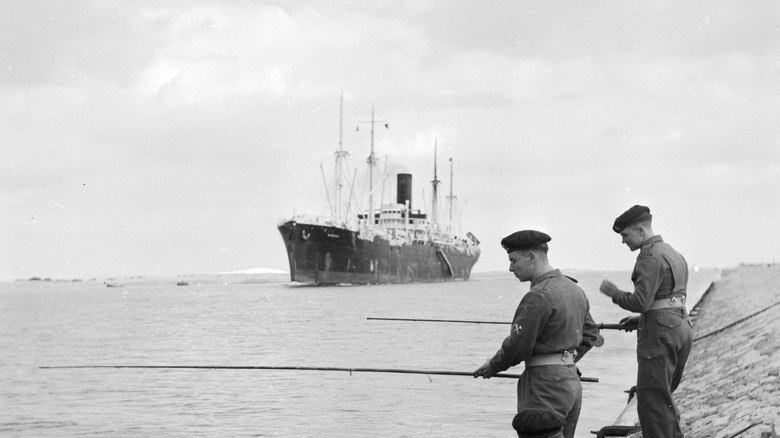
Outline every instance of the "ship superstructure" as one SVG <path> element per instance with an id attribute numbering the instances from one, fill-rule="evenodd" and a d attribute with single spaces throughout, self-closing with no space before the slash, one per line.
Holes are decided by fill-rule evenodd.
<path id="1" fill-rule="evenodd" d="M 430 217 L 420 209 L 412 208 L 412 174 L 398 173 L 396 177 L 396 202 L 382 204 L 379 209 L 374 209 L 374 171 L 377 161 L 374 151 L 374 124 L 387 122 L 375 120 L 372 108 L 371 127 L 371 150 L 367 163 L 369 167 L 368 207 L 358 212 L 354 194 L 355 179 L 345 175 L 347 153 L 343 148 L 340 134 L 339 147 L 335 154 L 335 165 L 332 202 L 329 194 L 329 215 L 294 215 L 281 221 L 278 226 L 287 251 L 291 281 L 310 284 L 370 284 L 467 280 L 480 254 L 478 239 L 469 232 L 459 237 L 452 229 L 452 204 L 454 200 L 451 182 L 449 217 L 446 227 L 440 224 L 438 218 L 438 182 L 436 156 L 434 162 L 433 194 Z M 452 160 L 450 160 L 450 172 L 452 180 Z"/>

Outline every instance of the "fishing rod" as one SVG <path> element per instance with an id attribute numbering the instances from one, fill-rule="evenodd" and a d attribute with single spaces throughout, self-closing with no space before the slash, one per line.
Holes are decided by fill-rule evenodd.
<path id="1" fill-rule="evenodd" d="M 459 323 L 482 324 L 512 324 L 507 322 L 487 321 L 465 320 L 459 320 L 437 319 L 423 319 L 401 318 L 392 318 L 372 317 L 368 317 L 367 320 L 401 321 L 422 322 L 431 322 L 454 323 Z"/>
<path id="2" fill-rule="evenodd" d="M 368 317 L 367 320 L 398 321 L 421 322 L 455 323 L 480 324 L 511 324 L 511 322 L 488 321 L 468 320 L 433 319 L 396 318 L 374 317 Z M 619 324 L 611 324 L 599 323 L 597 326 L 599 330 L 624 330 L 628 331 L 636 328 L 629 325 Z"/>
<path id="3" fill-rule="evenodd" d="M 598 326 L 599 330 L 606 330 L 604 329 L 612 330 L 620 330 L 631 331 L 637 329 L 637 325 L 625 324 L 610 324 L 600 323 L 596 325 Z"/>
<path id="4" fill-rule="evenodd" d="M 71 365 L 69 366 L 41 366 L 36 368 L 41 369 L 93 369 L 97 368 L 132 369 L 197 369 L 220 370 L 279 370 L 302 371 L 332 371 L 349 372 L 350 376 L 354 372 L 394 373 L 403 374 L 441 375 L 458 376 L 474 376 L 473 372 L 446 371 L 436 370 L 392 369 L 368 368 L 312 367 L 284 366 L 230 366 L 208 365 Z M 498 373 L 493 377 L 508 378 L 521 378 L 519 374 Z M 597 383 L 600 379 L 592 377 L 580 377 L 581 382 Z"/>

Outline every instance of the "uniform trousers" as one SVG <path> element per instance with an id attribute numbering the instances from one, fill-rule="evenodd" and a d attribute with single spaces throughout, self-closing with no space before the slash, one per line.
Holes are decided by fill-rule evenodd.
<path id="1" fill-rule="evenodd" d="M 637 333 L 637 356 L 638 364 L 637 387 L 637 408 L 643 438 L 684 438 L 679 421 L 680 417 L 673 399 L 672 394 L 680 383 L 685 365 L 692 347 L 692 325 L 685 309 L 680 307 L 647 311 L 642 314 L 639 321 Z"/>
<path id="2" fill-rule="evenodd" d="M 582 399 L 582 388 L 576 365 L 545 365 L 526 368 L 518 381 L 517 393 L 518 393 L 517 414 L 514 419 L 513 426 L 521 438 L 540 437 L 558 437 L 573 438 L 580 412 Z"/>

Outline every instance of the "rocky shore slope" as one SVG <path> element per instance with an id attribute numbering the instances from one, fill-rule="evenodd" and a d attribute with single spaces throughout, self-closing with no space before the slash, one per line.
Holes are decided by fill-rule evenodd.
<path id="1" fill-rule="evenodd" d="M 690 313 L 694 323 L 694 345 L 684 373 L 683 380 L 675 393 L 675 400 L 680 411 L 683 430 L 687 438 L 753 438 L 776 437 L 780 430 L 780 265 L 744 265 L 737 268 L 723 271 L 720 281 L 714 282 Z"/>
<path id="2" fill-rule="evenodd" d="M 738 437 L 742 438 L 774 436 L 773 429 L 780 428 L 780 265 L 747 265 L 722 272 L 721 280 L 712 285 L 691 312 L 694 323 L 694 345 L 680 386 L 675 393 L 675 400 L 681 413 L 683 430 L 687 437 Z"/>

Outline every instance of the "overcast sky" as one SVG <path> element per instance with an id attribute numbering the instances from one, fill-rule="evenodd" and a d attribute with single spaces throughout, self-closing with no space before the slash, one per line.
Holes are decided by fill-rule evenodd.
<path id="1" fill-rule="evenodd" d="M 710 1 L 407 1 L 46 1 L 0 2 L 0 279 L 40 277 L 62 278 L 207 273 L 262 267 L 289 270 L 277 223 L 294 212 L 321 212 L 322 167 L 329 176 L 339 141 L 339 98 L 343 89 L 343 146 L 362 173 L 370 148 L 369 121 L 373 103 L 377 120 L 389 121 L 389 130 L 378 124 L 374 139 L 380 170 L 412 172 L 416 208 L 430 203 L 434 142 L 438 142 L 441 189 L 449 192 L 449 158 L 453 157 L 459 224 L 482 240 L 482 255 L 475 272 L 509 268 L 499 240 L 515 230 L 533 228 L 549 232 L 551 264 L 568 269 L 631 269 L 635 257 L 611 230 L 614 218 L 636 202 L 651 207 L 656 231 L 685 255 L 690 265 L 728 267 L 744 262 L 773 262 L 780 254 L 780 146 L 780 3 L 773 1 L 730 2 Z"/>

